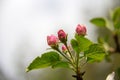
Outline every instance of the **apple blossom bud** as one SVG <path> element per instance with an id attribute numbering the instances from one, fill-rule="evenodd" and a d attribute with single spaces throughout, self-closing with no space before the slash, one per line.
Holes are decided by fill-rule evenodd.
<path id="1" fill-rule="evenodd" d="M 79 35 L 84 35 L 82 36 L 86 35 L 86 33 L 87 31 L 85 26 L 83 25 L 78 24 L 76 29 L 76 33 Z"/>
<path id="2" fill-rule="evenodd" d="M 59 40 L 58 39 L 56 36 L 52 35 L 51 36 L 47 36 L 47 41 L 48 45 L 52 47 L 52 46 L 56 46 L 57 45 Z"/>
<path id="3" fill-rule="evenodd" d="M 61 42 L 65 43 L 67 40 L 67 35 L 62 29 L 58 31 L 58 37 Z"/>
<path id="4" fill-rule="evenodd" d="M 65 52 L 67 51 L 67 49 L 65 45 L 62 45 L 62 51 Z"/>

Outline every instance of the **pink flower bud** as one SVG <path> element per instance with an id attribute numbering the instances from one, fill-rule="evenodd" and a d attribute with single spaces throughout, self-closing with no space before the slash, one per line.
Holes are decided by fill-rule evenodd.
<path id="1" fill-rule="evenodd" d="M 85 26 L 83 25 L 78 24 L 76 29 L 76 33 L 79 35 L 84 35 L 82 36 L 86 35 L 86 33 L 87 31 Z"/>
<path id="2" fill-rule="evenodd" d="M 61 42 L 65 42 L 67 39 L 67 35 L 62 29 L 58 31 L 58 37 Z"/>
<path id="3" fill-rule="evenodd" d="M 59 40 L 58 39 L 56 36 L 52 35 L 51 36 L 47 36 L 47 42 L 49 46 L 53 46 L 57 45 Z"/>
<path id="4" fill-rule="evenodd" d="M 62 50 L 63 52 L 67 51 L 67 49 L 65 45 L 62 45 Z"/>

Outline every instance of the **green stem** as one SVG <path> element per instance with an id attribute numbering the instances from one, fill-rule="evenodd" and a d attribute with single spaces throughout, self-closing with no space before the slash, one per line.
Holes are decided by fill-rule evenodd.
<path id="1" fill-rule="evenodd" d="M 59 52 L 63 57 L 67 59 L 70 64 L 72 65 L 73 69 L 72 70 L 76 72 L 75 68 L 76 68 L 73 62 L 65 55 L 57 48 L 55 50 Z"/>
<path id="2" fill-rule="evenodd" d="M 84 65 L 86 65 L 87 63 L 87 62 L 87 61 L 81 65 L 83 69 Z"/>
<path id="3" fill-rule="evenodd" d="M 76 59 L 77 57 L 76 62 L 76 69 L 78 74 L 79 70 L 79 54 L 77 53 Z"/>
<path id="4" fill-rule="evenodd" d="M 71 58 L 74 64 L 74 59 L 71 52 L 70 51 L 68 47 L 67 43 L 64 43 L 68 51 L 68 53 L 69 53 Z"/>
<path id="5" fill-rule="evenodd" d="M 71 62 L 71 60 L 65 55 L 58 49 L 57 50 L 58 52 L 69 61 Z"/>

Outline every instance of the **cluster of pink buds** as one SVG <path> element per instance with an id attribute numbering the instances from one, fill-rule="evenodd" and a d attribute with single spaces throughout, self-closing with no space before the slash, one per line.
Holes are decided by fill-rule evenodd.
<path id="1" fill-rule="evenodd" d="M 63 43 L 66 43 L 67 39 L 67 35 L 62 29 L 58 31 L 58 37 L 53 35 L 49 36 L 47 36 L 47 42 L 49 46 L 53 47 L 58 45 L 59 41 Z M 85 26 L 83 25 L 78 24 L 76 28 L 76 34 L 80 35 L 81 36 L 85 36 L 87 31 Z M 66 46 L 62 46 L 62 50 L 65 51 L 66 50 Z"/>

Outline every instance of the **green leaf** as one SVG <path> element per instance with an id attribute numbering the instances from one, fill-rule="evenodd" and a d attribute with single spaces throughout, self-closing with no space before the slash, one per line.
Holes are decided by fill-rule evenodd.
<path id="1" fill-rule="evenodd" d="M 102 44 L 107 43 L 109 43 L 109 36 L 107 35 L 103 36 L 105 37 L 100 37 L 99 35 L 98 39 L 98 43 Z"/>
<path id="2" fill-rule="evenodd" d="M 92 45 L 88 47 L 90 48 L 86 51 L 85 52 L 85 56 L 87 57 L 87 61 L 90 62 L 99 62 L 103 60 L 105 56 L 105 50 L 102 45 L 98 44 L 92 44 Z"/>
<path id="3" fill-rule="evenodd" d="M 119 7 L 115 9 L 113 13 L 112 19 L 114 23 L 114 26 L 117 32 L 120 32 L 120 7 Z M 118 29 L 119 29 L 119 30 L 118 31 Z"/>
<path id="4" fill-rule="evenodd" d="M 45 60 L 49 62 L 53 63 L 60 60 L 60 57 L 58 53 L 54 51 L 49 51 L 51 52 L 47 52 L 43 54 L 42 53 L 41 60 Z"/>
<path id="5" fill-rule="evenodd" d="M 99 27 L 106 27 L 106 20 L 102 18 L 94 18 L 90 20 L 91 23 Z"/>
<path id="6" fill-rule="evenodd" d="M 112 20 L 113 18 L 113 22 L 114 22 L 118 21 L 116 22 L 120 21 L 120 7 L 119 7 L 115 9 L 113 13 Z"/>
<path id="7" fill-rule="evenodd" d="M 69 63 L 67 62 L 61 61 L 56 62 L 53 66 L 52 64 L 52 68 L 70 68 Z"/>
<path id="8" fill-rule="evenodd" d="M 117 31 L 119 29 L 120 31 L 120 21 L 116 23 L 115 22 L 114 26 Z"/>
<path id="9" fill-rule="evenodd" d="M 83 36 L 76 35 L 75 37 L 78 43 L 80 51 L 84 51 L 87 50 L 90 45 L 93 44 L 91 41 Z"/>
<path id="10" fill-rule="evenodd" d="M 60 61 L 60 57 L 58 53 L 53 51 L 49 51 L 51 52 L 47 52 L 41 55 L 41 57 L 39 57 L 35 58 L 32 62 L 28 67 L 26 71 L 28 72 L 29 71 L 35 69 L 45 68 L 50 66 L 54 64 L 55 62 Z"/>
<path id="11" fill-rule="evenodd" d="M 104 38 L 100 37 L 98 37 L 98 43 L 103 44 L 104 44 L 105 40 L 104 42 Z"/>
<path id="12" fill-rule="evenodd" d="M 75 51 L 75 52 L 79 54 L 80 52 L 79 46 L 78 42 L 74 39 L 72 39 L 71 42 L 72 47 Z"/>
<path id="13" fill-rule="evenodd" d="M 120 21 L 119 21 L 115 23 L 114 22 L 115 32 L 118 34 L 120 34 Z"/>

